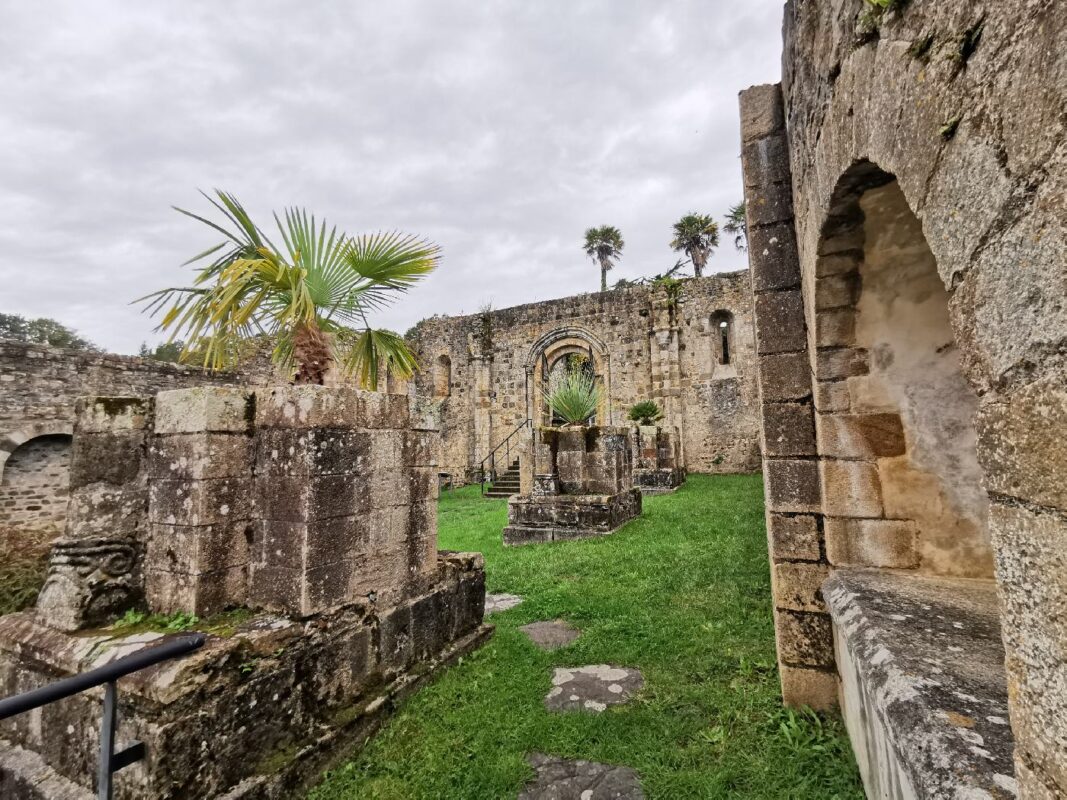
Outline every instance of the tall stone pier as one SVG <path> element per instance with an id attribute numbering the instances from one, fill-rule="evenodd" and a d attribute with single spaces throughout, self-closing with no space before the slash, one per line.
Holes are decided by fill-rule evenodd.
<path id="1" fill-rule="evenodd" d="M 412 426 L 406 396 L 317 387 L 282 387 L 256 390 L 204 388 L 163 392 L 153 398 L 88 398 L 79 403 L 73 444 L 72 491 L 66 532 L 53 549 L 47 581 L 36 609 L 0 618 L 0 693 L 14 695 L 166 640 L 165 623 L 180 620 L 186 628 L 208 632 L 207 644 L 192 656 L 143 671 L 120 681 L 120 742 L 136 739 L 146 742 L 148 758 L 116 775 L 120 798 L 250 798 L 292 796 L 342 749 L 358 745 L 373 733 L 399 699 L 439 666 L 480 644 L 491 630 L 483 625 L 484 571 L 480 554 L 438 553 L 436 544 L 436 431 Z M 16 798 L 87 797 L 93 788 L 100 712 L 99 694 L 89 692 L 0 724 L 0 796 Z"/>

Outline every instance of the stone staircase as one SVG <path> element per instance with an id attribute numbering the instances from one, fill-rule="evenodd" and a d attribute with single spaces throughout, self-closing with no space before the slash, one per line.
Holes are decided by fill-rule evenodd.
<path id="1" fill-rule="evenodd" d="M 509 497 L 520 492 L 519 460 L 515 459 L 507 470 L 499 473 L 496 480 L 492 482 L 489 488 L 484 494 L 488 497 Z"/>

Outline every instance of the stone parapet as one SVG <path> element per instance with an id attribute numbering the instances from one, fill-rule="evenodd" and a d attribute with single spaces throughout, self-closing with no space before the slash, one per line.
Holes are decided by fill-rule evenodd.
<path id="1" fill-rule="evenodd" d="M 287 616 L 257 614 L 223 635 L 210 634 L 204 647 L 189 656 L 132 674 L 120 684 L 121 713 L 117 741 L 145 741 L 147 760 L 116 775 L 117 796 L 130 800 L 295 797 L 337 756 L 361 745 L 382 723 L 399 700 L 445 665 L 482 643 L 492 630 L 482 624 L 485 594 L 483 561 L 480 554 L 439 553 L 431 574 L 416 581 L 409 598 L 391 607 L 364 599 L 318 614 L 309 622 Z M 99 698 L 88 692 L 45 707 L 38 714 L 19 716 L 0 724 L 0 787 L 25 800 L 55 800 L 50 787 L 63 787 L 67 797 L 80 797 L 74 787 L 90 795 L 99 728 Z M 166 641 L 166 634 L 151 632 L 131 634 L 105 629 L 73 635 L 44 626 L 28 611 L 0 618 L 0 694 L 16 694 Z M 204 742 L 213 757 L 204 758 Z"/>
<path id="2" fill-rule="evenodd" d="M 875 570 L 837 569 L 822 588 L 833 620 L 833 634 L 840 679 L 841 706 L 869 797 L 903 800 L 907 798 L 1014 797 L 1017 791 L 1012 758 L 1013 738 L 1008 722 L 1008 697 L 994 582 L 912 576 Z"/>
<path id="3" fill-rule="evenodd" d="M 640 489 L 643 494 L 660 494 L 673 492 L 685 481 L 686 471 L 682 463 L 680 447 L 680 439 L 676 428 L 666 428 L 659 426 L 637 426 L 631 430 L 630 438 L 633 464 L 634 486 Z"/>

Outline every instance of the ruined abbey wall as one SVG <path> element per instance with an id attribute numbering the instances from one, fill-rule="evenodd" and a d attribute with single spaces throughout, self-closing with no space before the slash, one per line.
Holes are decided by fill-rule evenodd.
<path id="1" fill-rule="evenodd" d="M 1021 0 L 959 4 L 914 0 L 878 14 L 859 0 L 794 0 L 786 5 L 782 85 L 753 88 L 742 94 L 742 139 L 760 382 L 769 532 L 783 691 L 788 702 L 818 705 L 832 703 L 836 692 L 834 644 L 822 586 L 829 573 L 847 567 L 907 569 L 914 575 L 997 579 L 1018 783 L 1024 798 L 1067 796 L 1067 631 L 1062 623 L 1067 602 L 1067 499 L 1060 479 L 1067 471 L 1067 230 L 1067 138 L 1063 110 L 1067 105 L 1067 12 L 1062 4 Z"/>
<path id="2" fill-rule="evenodd" d="M 201 385 L 223 385 L 235 382 L 234 374 L 212 374 L 198 368 L 134 357 L 76 351 L 11 341 L 0 341 L 0 529 L 11 529 L 47 537 L 62 529 L 66 506 L 70 446 L 76 398 L 88 395 L 139 396 L 164 390 Z"/>
<path id="3" fill-rule="evenodd" d="M 744 472 L 758 468 L 754 347 L 747 271 L 684 280 L 675 299 L 661 289 L 634 287 L 531 304 L 460 317 L 435 317 L 420 322 L 411 336 L 422 368 L 416 379 L 416 393 L 439 404 L 443 451 L 440 467 L 463 479 L 527 417 L 538 425 L 549 422 L 542 392 L 552 373 L 571 354 L 590 359 L 605 388 L 606 399 L 596 418 L 599 425 L 625 425 L 628 408 L 640 400 L 655 399 L 667 415 L 664 424 L 679 427 L 685 465 L 694 472 Z M 497 468 L 504 468 L 504 451 Z"/>

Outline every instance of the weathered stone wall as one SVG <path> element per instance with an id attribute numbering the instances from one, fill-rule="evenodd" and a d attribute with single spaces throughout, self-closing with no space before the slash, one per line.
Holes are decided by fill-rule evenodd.
<path id="1" fill-rule="evenodd" d="M 811 573 L 794 596 L 807 596 L 815 613 L 823 610 L 814 575 L 836 561 L 946 572 L 962 564 L 965 574 L 987 575 L 992 561 L 999 586 L 1019 784 L 1026 798 L 1067 796 L 1067 635 L 1062 622 L 1067 600 L 1067 496 L 1058 477 L 1067 472 L 1067 303 L 1067 138 L 1063 110 L 1067 103 L 1067 6 L 1034 0 L 978 1 L 964 4 L 916 0 L 872 18 L 870 5 L 856 0 L 795 0 L 786 5 L 782 101 L 773 86 L 750 90 L 743 102 L 746 185 L 755 287 L 757 262 L 770 255 L 788 266 L 782 305 L 774 314 L 783 330 L 805 336 L 781 353 L 802 354 L 808 369 L 797 368 L 791 394 L 802 405 L 804 379 L 811 383 L 818 447 L 799 457 L 777 485 L 801 498 L 786 532 L 771 526 L 771 542 L 790 542 L 789 573 Z M 947 304 L 948 333 L 930 353 L 929 370 L 889 363 L 886 356 L 922 352 L 933 339 L 901 347 L 887 324 L 872 338 L 871 321 L 894 306 L 901 309 L 899 336 L 913 329 L 915 308 Z M 778 620 L 779 654 L 825 653 L 824 631 Z M 941 288 L 903 304 L 877 302 L 877 285 L 918 287 L 920 260 L 937 272 Z M 939 502 L 950 513 L 939 522 L 924 512 Z M 782 237 L 762 242 L 758 229 L 777 226 Z M 772 429 L 764 383 L 764 437 Z M 776 484 L 774 467 L 767 463 L 769 493 Z M 924 398 L 914 392 L 917 380 L 932 392 Z M 932 317 L 924 312 L 920 328 L 930 333 Z M 808 700 L 826 700 L 817 686 Z M 891 385 L 911 392 L 880 392 Z"/>
<path id="2" fill-rule="evenodd" d="M 529 416 L 536 425 L 549 424 L 542 392 L 552 368 L 570 354 L 590 357 L 607 393 L 596 424 L 625 424 L 628 407 L 641 400 L 655 399 L 667 415 L 663 424 L 679 428 L 685 467 L 696 472 L 742 472 L 758 468 L 754 347 L 747 271 L 685 280 L 675 302 L 661 289 L 638 287 L 577 296 L 461 317 L 435 317 L 420 322 L 411 337 L 423 368 L 416 378 L 416 392 L 441 404 L 442 469 L 463 477 Z M 719 321 L 728 322 L 728 361 L 724 365 Z"/>
<path id="3" fill-rule="evenodd" d="M 136 396 L 152 395 L 161 390 L 201 385 L 224 385 L 237 381 L 237 375 L 226 373 L 210 373 L 198 368 L 141 358 L 67 350 L 40 345 L 0 340 L 0 526 L 45 534 L 62 528 L 65 503 L 66 481 L 62 466 L 69 457 L 69 438 L 73 430 L 75 400 L 83 395 Z M 52 454 L 51 464 L 41 475 L 32 495 L 42 508 L 30 509 L 20 498 L 29 498 L 15 483 L 25 480 L 17 474 L 9 480 L 7 471 L 28 455 L 31 460 L 46 449 Z M 60 439 L 51 437 L 66 437 L 67 456 L 61 453 Z M 50 437 L 40 442 L 36 437 Z"/>
<path id="4" fill-rule="evenodd" d="M 61 530 L 66 513 L 70 459 L 70 436 L 58 434 L 37 437 L 19 446 L 7 461 L 0 479 L 0 525 L 21 530 L 39 531 L 43 536 Z"/>

